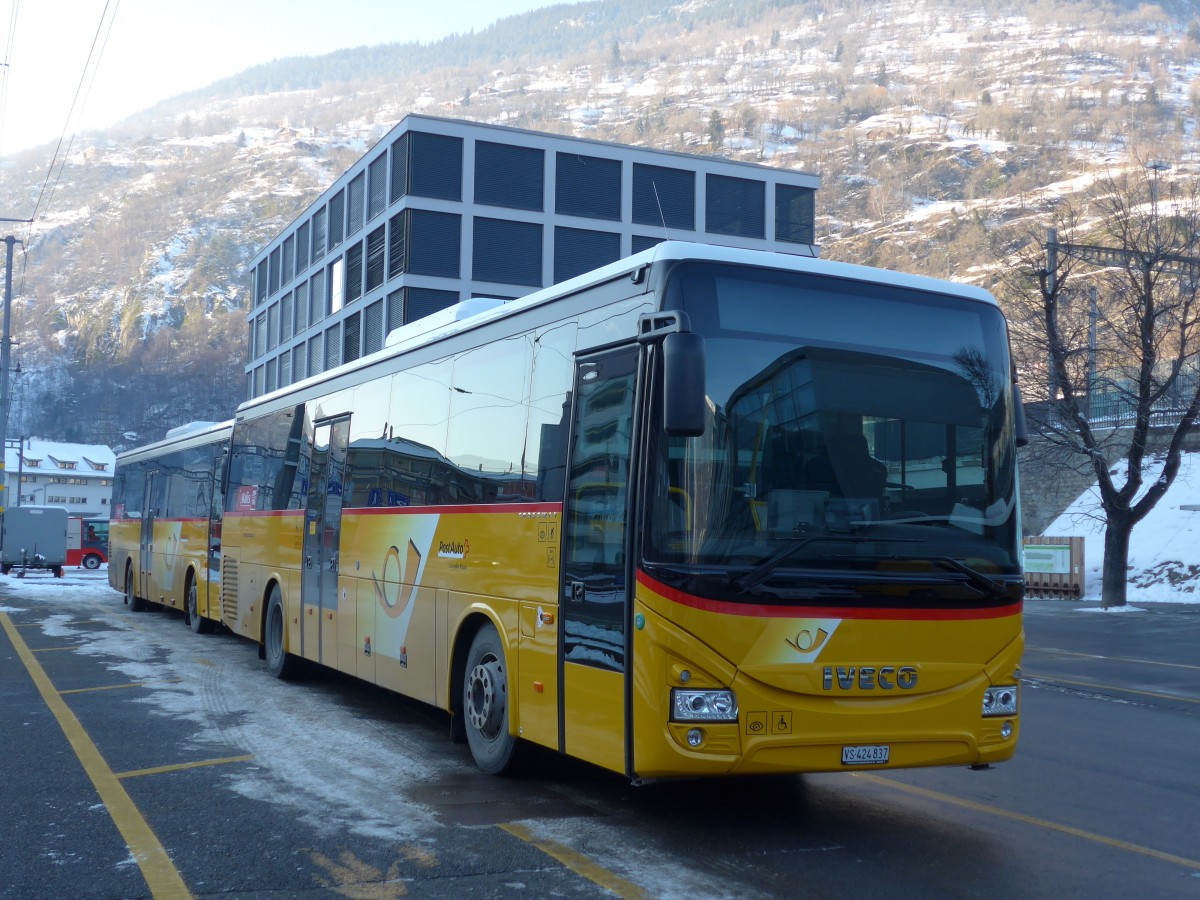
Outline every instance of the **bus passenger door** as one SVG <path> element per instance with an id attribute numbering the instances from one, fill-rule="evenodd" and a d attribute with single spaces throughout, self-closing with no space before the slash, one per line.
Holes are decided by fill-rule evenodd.
<path id="1" fill-rule="evenodd" d="M 139 538 L 138 567 L 138 579 L 137 586 L 139 594 L 142 598 L 157 603 L 154 593 L 157 588 L 154 577 L 153 553 L 154 549 L 154 524 L 156 517 L 160 512 L 162 487 L 166 478 L 165 474 L 155 470 L 146 474 Z"/>
<path id="2" fill-rule="evenodd" d="M 562 652 L 560 693 L 563 751 L 618 772 L 628 772 L 627 680 L 631 669 L 628 635 L 631 590 L 628 553 L 628 505 L 638 350 L 630 348 L 580 358 L 576 369 L 572 431 L 562 539 Z"/>
<path id="3" fill-rule="evenodd" d="M 336 668 L 336 636 L 340 534 L 349 424 L 349 416 L 318 423 L 315 427 L 307 503 L 303 549 L 302 594 L 302 633 L 301 656 Z"/>

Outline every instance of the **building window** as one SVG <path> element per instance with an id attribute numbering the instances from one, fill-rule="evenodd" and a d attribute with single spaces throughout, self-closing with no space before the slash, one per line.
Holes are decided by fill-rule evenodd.
<path id="1" fill-rule="evenodd" d="M 265 375 L 264 392 L 269 392 L 274 391 L 277 387 L 277 362 L 274 357 L 266 362 L 265 369 Z"/>
<path id="2" fill-rule="evenodd" d="M 268 351 L 273 350 L 278 345 L 279 329 L 279 304 L 271 304 L 267 311 L 267 345 L 265 349 Z"/>
<path id="3" fill-rule="evenodd" d="M 340 323 L 335 323 L 325 331 L 325 351 L 324 367 L 327 372 L 341 364 L 341 328 Z"/>
<path id="4" fill-rule="evenodd" d="M 706 175 L 706 232 L 752 238 L 763 238 L 765 234 L 765 183 L 761 181 L 710 174 Z"/>
<path id="5" fill-rule="evenodd" d="M 380 299 L 367 306 L 363 314 L 363 354 L 369 354 L 382 349 L 384 340 L 384 309 L 385 301 Z"/>
<path id="6" fill-rule="evenodd" d="M 268 294 L 267 264 L 267 260 L 265 257 L 257 266 L 255 272 L 255 305 L 261 305 L 265 300 Z"/>
<path id="7" fill-rule="evenodd" d="M 296 274 L 301 275 L 307 267 L 309 262 L 311 226 L 309 222 L 305 222 L 297 228 L 296 235 Z"/>
<path id="8" fill-rule="evenodd" d="M 389 294 L 387 301 L 387 309 L 385 335 L 403 326 L 404 322 L 404 290 L 398 290 Z"/>
<path id="9" fill-rule="evenodd" d="M 366 284 L 365 289 L 367 293 L 381 286 L 385 280 L 386 268 L 386 226 L 381 225 L 368 235 L 366 246 Z"/>
<path id="10" fill-rule="evenodd" d="M 309 377 L 319 374 L 323 371 L 323 351 L 322 334 L 318 333 L 308 342 L 307 374 Z"/>
<path id="11" fill-rule="evenodd" d="M 392 145 L 392 180 L 390 196 L 393 203 L 407 195 L 458 201 L 462 199 L 462 167 L 463 143 L 461 138 L 414 131 L 410 131 L 400 136 Z"/>
<path id="12" fill-rule="evenodd" d="M 323 208 L 314 213 L 312 220 L 312 261 L 317 261 L 323 256 L 327 249 L 327 211 Z"/>
<path id="13" fill-rule="evenodd" d="M 282 297 L 279 305 L 280 309 L 279 324 L 279 339 L 280 343 L 285 342 L 291 338 L 294 318 L 293 313 L 293 293 L 289 292 Z"/>
<path id="14" fill-rule="evenodd" d="M 294 321 L 293 334 L 298 335 L 308 326 L 309 282 L 305 281 L 298 285 L 295 292 L 294 311 Z"/>
<path id="15" fill-rule="evenodd" d="M 672 229 L 695 230 L 695 173 L 690 171 L 634 163 L 633 169 L 632 222 Z"/>
<path id="16" fill-rule="evenodd" d="M 561 152 L 556 154 L 555 195 L 555 211 L 559 214 L 613 220 L 621 220 L 621 161 Z"/>
<path id="17" fill-rule="evenodd" d="M 309 284 L 310 292 L 308 326 L 315 325 L 325 317 L 326 313 L 325 303 L 326 297 L 326 273 L 322 270 L 311 278 Z"/>
<path id="18" fill-rule="evenodd" d="M 330 200 L 328 206 L 329 213 L 328 222 L 328 233 L 327 238 L 329 251 L 340 245 L 345 236 L 345 189 L 338 191 Z"/>
<path id="19" fill-rule="evenodd" d="M 344 259 L 340 258 L 327 267 L 328 279 L 327 287 L 329 300 L 327 314 L 332 314 L 341 310 L 344 304 L 345 264 Z"/>
<path id="20" fill-rule="evenodd" d="M 280 248 L 277 247 L 269 253 L 269 262 L 268 273 L 269 285 L 268 292 L 271 296 L 278 291 L 280 286 Z"/>
<path id="21" fill-rule="evenodd" d="M 342 350 L 342 362 L 348 362 L 358 359 L 360 355 L 360 313 L 354 313 L 343 320 L 342 327 L 343 331 Z"/>
<path id="22" fill-rule="evenodd" d="M 264 366 L 258 366 L 254 371 L 254 396 L 261 396 L 264 392 Z"/>
<path id="23" fill-rule="evenodd" d="M 347 200 L 347 214 L 346 233 L 348 237 L 356 233 L 363 227 L 365 207 L 365 198 L 366 176 L 365 172 L 361 171 L 349 182 Z"/>
<path id="24" fill-rule="evenodd" d="M 29 468 L 40 468 L 41 464 L 41 459 L 35 459 L 25 458 L 23 461 L 24 467 Z"/>
<path id="25" fill-rule="evenodd" d="M 363 284 L 363 245 L 361 241 L 357 241 L 347 248 L 345 258 L 345 280 L 344 303 L 351 303 L 362 296 Z"/>
<path id="26" fill-rule="evenodd" d="M 291 351 L 292 363 L 291 365 L 293 382 L 297 382 L 307 377 L 306 367 L 307 355 L 306 344 L 302 342 Z"/>
<path id="27" fill-rule="evenodd" d="M 537 149 L 480 141 L 475 146 L 474 199 L 476 203 L 502 207 L 542 211 L 544 207 L 544 151 Z"/>
<path id="28" fill-rule="evenodd" d="M 459 296 L 457 292 L 425 288 L 406 288 L 405 292 L 404 311 L 404 319 L 406 323 L 414 321 L 459 303 Z"/>
<path id="29" fill-rule="evenodd" d="M 637 235 L 633 235 L 631 249 L 634 254 L 641 252 L 654 246 L 663 241 L 664 237 L 654 237 Z"/>
<path id="30" fill-rule="evenodd" d="M 281 263 L 282 267 L 281 276 L 281 286 L 285 286 L 294 278 L 294 237 L 289 235 L 284 241 L 282 245 Z"/>
<path id="31" fill-rule="evenodd" d="M 368 208 L 367 217 L 370 221 L 383 212 L 387 204 L 387 155 L 386 150 L 370 163 L 368 170 Z"/>
<path id="32" fill-rule="evenodd" d="M 408 211 L 411 223 L 407 250 L 408 258 L 405 271 L 415 274 L 456 278 L 460 276 L 461 246 L 461 216 L 456 214 L 413 209 Z"/>
<path id="33" fill-rule="evenodd" d="M 278 357 L 278 384 L 280 388 L 286 387 L 292 383 L 291 362 L 291 355 L 290 351 L 285 351 Z"/>
<path id="34" fill-rule="evenodd" d="M 620 234 L 564 227 L 556 227 L 554 233 L 554 281 L 560 282 L 620 259 Z"/>
<path id="35" fill-rule="evenodd" d="M 777 240 L 790 242 L 811 244 L 815 242 L 815 193 L 814 189 L 777 184 L 775 190 L 775 236 Z"/>
<path id="36" fill-rule="evenodd" d="M 473 221 L 473 276 L 474 280 L 539 287 L 542 282 L 542 225 L 533 223 L 477 217 Z"/>
<path id="37" fill-rule="evenodd" d="M 255 348 L 254 355 L 256 358 L 261 356 L 267 352 L 267 314 L 265 312 L 258 314 L 255 332 L 255 340 L 254 344 Z"/>

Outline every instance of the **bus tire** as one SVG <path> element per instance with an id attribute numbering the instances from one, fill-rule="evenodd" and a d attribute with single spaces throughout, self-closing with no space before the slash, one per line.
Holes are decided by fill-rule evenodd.
<path id="1" fill-rule="evenodd" d="M 98 569 L 101 563 L 100 557 L 95 554 L 88 554 L 83 557 L 82 564 L 84 568 L 91 570 Z"/>
<path id="2" fill-rule="evenodd" d="M 133 612 L 142 612 L 147 610 L 149 605 L 146 600 L 137 596 L 134 580 L 131 567 L 127 565 L 125 579 L 125 602 Z"/>
<path id="3" fill-rule="evenodd" d="M 281 591 L 278 584 L 273 584 L 269 597 L 264 624 L 263 640 L 267 669 L 274 677 L 285 680 L 295 677 L 299 667 L 299 660 L 287 652 L 285 647 L 286 615 L 283 607 Z"/>
<path id="4" fill-rule="evenodd" d="M 462 709 L 467 739 L 472 755 L 480 769 L 489 774 L 500 774 L 507 770 L 513 762 L 517 740 L 509 731 L 510 709 L 504 648 L 496 628 L 489 621 L 479 629 L 472 641 L 464 665 Z"/>
<path id="5" fill-rule="evenodd" d="M 208 634 L 212 629 L 211 623 L 200 615 L 198 609 L 198 595 L 197 580 L 193 575 L 189 575 L 184 614 L 184 620 L 192 632 L 196 634 Z"/>

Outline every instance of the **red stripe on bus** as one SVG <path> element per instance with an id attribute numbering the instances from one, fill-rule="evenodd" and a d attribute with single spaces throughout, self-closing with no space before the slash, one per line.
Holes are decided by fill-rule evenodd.
<path id="1" fill-rule="evenodd" d="M 680 591 L 658 581 L 639 569 L 636 577 L 639 583 L 674 603 L 709 612 L 731 615 L 766 618 L 809 618 L 813 617 L 851 619 L 895 620 L 966 620 L 1010 617 L 1021 613 L 1021 602 L 992 607 L 947 609 L 923 607 L 860 607 L 748 604 L 703 598 Z"/>
<path id="2" fill-rule="evenodd" d="M 368 515 L 409 514 L 428 514 L 432 513 L 451 514 L 531 514 L 560 513 L 562 503 L 531 502 L 533 503 L 508 503 L 385 507 L 370 507 L 360 508 L 348 507 L 343 510 L 343 514 Z"/>

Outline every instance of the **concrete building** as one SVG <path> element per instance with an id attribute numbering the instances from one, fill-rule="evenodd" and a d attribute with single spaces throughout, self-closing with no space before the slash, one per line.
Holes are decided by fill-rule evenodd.
<path id="1" fill-rule="evenodd" d="M 247 375 L 247 397 L 258 396 L 382 348 L 388 331 L 473 296 L 515 298 L 633 254 L 668 238 L 816 256 L 813 200 L 820 181 L 813 174 L 733 161 L 413 114 L 402 120 L 254 258 Z"/>
<path id="2" fill-rule="evenodd" d="M 64 506 L 72 516 L 109 517 L 115 454 L 106 446 L 51 442 L 36 438 L 23 439 L 19 452 L 15 440 L 12 446 L 5 446 L 5 487 L 2 504 L 6 507 L 36 505 Z"/>

